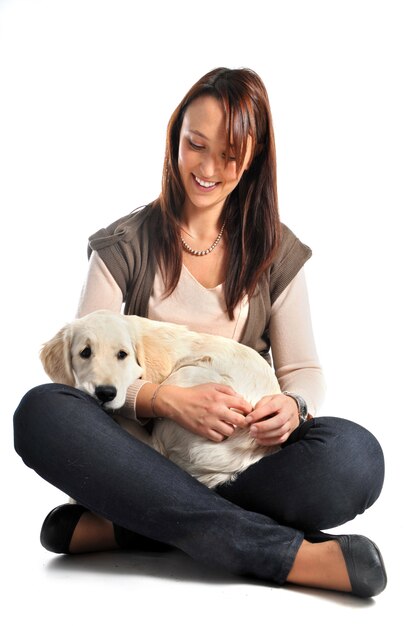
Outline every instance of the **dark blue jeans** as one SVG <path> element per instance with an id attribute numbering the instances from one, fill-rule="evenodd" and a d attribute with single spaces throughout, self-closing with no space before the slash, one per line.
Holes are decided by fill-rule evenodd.
<path id="1" fill-rule="evenodd" d="M 317 535 L 317 531 L 339 525 L 361 513 L 376 500 L 382 487 L 384 471 L 383 455 L 379 444 L 372 434 L 354 422 L 332 417 L 318 418 L 295 430 L 283 449 L 252 466 L 231 483 L 220 486 L 216 492 L 208 489 L 171 462 L 127 433 L 91 398 L 81 391 L 60 384 L 46 384 L 29 391 L 22 400 L 14 415 L 15 447 L 25 463 L 46 480 L 92 511 L 131 531 L 182 550 L 200 562 L 222 567 L 236 574 L 252 576 L 284 584 L 302 540 Z"/>

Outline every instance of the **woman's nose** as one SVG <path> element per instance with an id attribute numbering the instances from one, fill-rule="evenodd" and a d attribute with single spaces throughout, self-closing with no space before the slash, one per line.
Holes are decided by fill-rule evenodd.
<path id="1" fill-rule="evenodd" d="M 210 154 L 206 153 L 202 158 L 200 165 L 201 175 L 208 179 L 212 178 L 218 171 L 219 167 L 218 160 L 215 155 Z"/>

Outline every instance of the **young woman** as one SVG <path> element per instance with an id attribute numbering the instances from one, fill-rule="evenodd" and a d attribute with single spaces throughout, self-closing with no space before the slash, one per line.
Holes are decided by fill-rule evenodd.
<path id="1" fill-rule="evenodd" d="M 219 68 L 202 77 L 188 92 L 172 116 L 168 128 L 162 190 L 157 200 L 90 237 L 90 267 L 80 302 L 79 316 L 101 307 L 132 314 L 189 325 L 192 329 L 224 335 L 251 346 L 272 361 L 283 393 L 263 398 L 254 408 L 227 386 L 207 384 L 185 389 L 172 386 L 159 387 L 141 379 L 131 386 L 122 414 L 151 428 L 153 417 L 164 416 L 213 441 L 220 442 L 238 426 L 249 428 L 253 438 L 265 445 L 281 444 L 282 448 L 244 471 L 235 481 L 210 490 L 126 432 L 94 400 L 78 390 L 57 384 L 42 385 L 26 394 L 15 413 L 15 447 L 27 465 L 79 503 L 58 506 L 46 518 L 41 531 L 42 545 L 53 552 L 74 553 L 123 547 L 161 549 L 174 545 L 201 562 L 221 566 L 235 573 L 263 578 L 280 585 L 286 582 L 343 591 L 366 597 L 381 593 L 387 582 L 382 558 L 374 543 L 362 535 L 331 535 L 321 532 L 352 519 L 376 501 L 383 484 L 384 464 L 382 450 L 373 435 L 352 421 L 330 417 L 314 417 L 323 396 L 323 378 L 313 339 L 303 267 L 312 251 L 278 220 L 275 145 L 267 93 L 261 80 L 252 70 Z"/>

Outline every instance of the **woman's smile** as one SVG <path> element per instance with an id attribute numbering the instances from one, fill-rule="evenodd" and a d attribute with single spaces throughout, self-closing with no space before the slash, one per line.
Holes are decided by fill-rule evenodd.
<path id="1" fill-rule="evenodd" d="M 201 191 L 206 192 L 211 191 L 216 187 L 217 187 L 219 183 L 217 182 L 207 181 L 201 178 L 194 174 L 192 174 L 192 175 L 197 186 Z"/>

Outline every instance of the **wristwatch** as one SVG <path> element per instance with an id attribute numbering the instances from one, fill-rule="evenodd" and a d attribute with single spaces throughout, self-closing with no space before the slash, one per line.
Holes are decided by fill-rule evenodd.
<path id="1" fill-rule="evenodd" d="M 308 409 L 307 405 L 305 401 L 301 396 L 291 392 L 284 391 L 283 394 L 288 396 L 292 398 L 296 401 L 298 407 L 299 419 L 299 424 L 302 424 L 308 420 Z"/>

